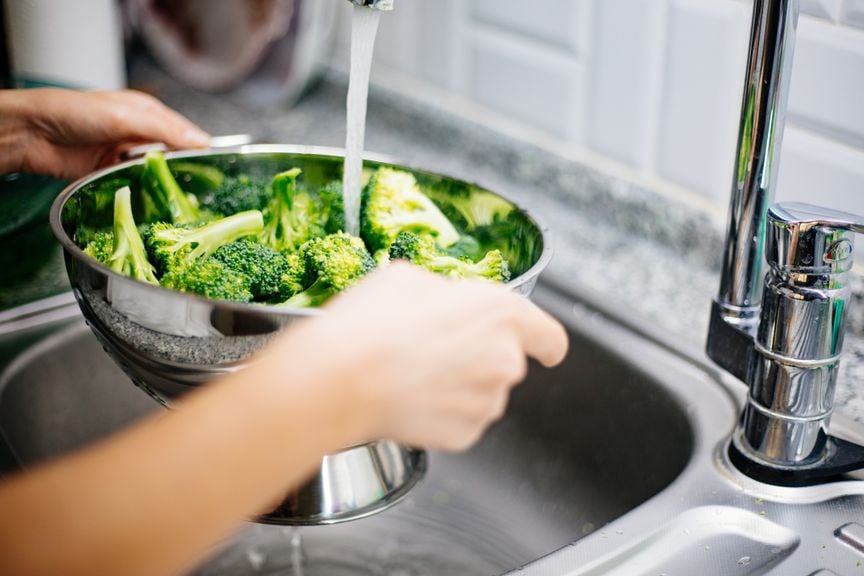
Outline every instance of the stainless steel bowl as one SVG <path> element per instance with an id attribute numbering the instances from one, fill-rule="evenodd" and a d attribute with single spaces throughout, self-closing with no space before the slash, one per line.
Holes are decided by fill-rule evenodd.
<path id="1" fill-rule="evenodd" d="M 128 180 L 135 195 L 143 158 L 99 171 L 68 186 L 53 203 L 50 216 L 51 229 L 64 248 L 67 273 L 84 317 L 106 350 L 136 384 L 162 404 L 220 375 L 243 368 L 244 361 L 280 330 L 300 318 L 323 313 L 318 310 L 294 310 L 209 299 L 140 282 L 118 274 L 84 254 L 75 239 L 80 227 L 109 227 L 113 216 L 112 204 L 99 197 L 99 186 L 114 180 Z M 319 476 L 290 496 L 272 513 L 259 520 L 287 524 L 316 524 L 337 522 L 371 514 L 399 500 L 422 475 L 426 465 L 425 453 L 380 440 L 325 457 Z M 280 145 L 250 145 L 227 149 L 167 153 L 168 160 L 194 161 L 215 166 L 227 174 L 240 173 L 264 179 L 295 165 L 303 170 L 305 184 L 315 187 L 341 177 L 342 151 L 334 149 Z M 525 296 L 529 295 L 552 255 L 544 226 L 524 209 L 515 206 L 506 218 L 515 232 L 499 246 L 508 258 L 515 276 L 508 286 Z M 373 168 L 384 164 L 412 171 L 423 186 L 437 189 L 446 204 L 446 194 L 456 190 L 480 195 L 493 193 L 462 181 L 426 171 L 408 168 L 387 158 L 369 157 L 364 165 Z"/>

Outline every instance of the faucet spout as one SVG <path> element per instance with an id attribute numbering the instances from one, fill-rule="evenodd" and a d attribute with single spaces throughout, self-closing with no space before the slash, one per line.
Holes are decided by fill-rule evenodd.
<path id="1" fill-rule="evenodd" d="M 791 75 L 800 0 L 755 0 L 735 164 L 726 240 L 721 272 L 720 290 L 716 301 L 725 320 L 751 335 L 756 334 L 761 296 L 762 243 L 767 210 L 772 201 L 777 179 Z"/>

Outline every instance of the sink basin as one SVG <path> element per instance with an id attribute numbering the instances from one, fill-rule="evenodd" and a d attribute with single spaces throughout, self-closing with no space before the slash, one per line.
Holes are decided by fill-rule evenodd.
<path id="1" fill-rule="evenodd" d="M 617 307 L 613 298 L 565 289 L 548 280 L 539 284 L 533 299 L 565 323 L 571 338 L 571 352 L 562 366 L 552 371 L 532 368 L 525 383 L 515 390 L 507 413 L 472 451 L 462 454 L 431 454 L 428 476 L 400 504 L 375 516 L 339 525 L 297 528 L 250 524 L 219 546 L 189 576 L 216 576 L 242 574 L 324 576 L 358 575 L 395 576 L 518 574 L 522 576 L 645 576 L 692 574 L 703 576 L 857 573 L 864 562 L 864 481 L 850 479 L 804 488 L 783 488 L 761 484 L 735 471 L 725 454 L 744 393 L 743 386 L 724 378 L 687 342 L 672 341 Z M 8 364 L 0 379 L 0 474 L 84 446 L 161 408 L 133 384 L 104 351 L 84 323 L 71 297 L 0 316 L 0 362 Z"/>
<path id="2" fill-rule="evenodd" d="M 572 341 L 570 356 L 560 368 L 549 371 L 533 367 L 526 382 L 515 390 L 507 416 L 492 428 L 479 445 L 466 454 L 432 454 L 428 476 L 399 506 L 368 519 L 343 525 L 299 529 L 307 574 L 495 574 L 507 572 L 588 535 L 661 491 L 685 468 L 694 447 L 693 433 L 684 404 L 624 354 L 591 337 L 603 324 L 586 311 L 566 317 L 567 303 L 549 289 L 541 289 L 537 299 L 566 320 Z M 131 382 L 105 353 L 85 325 L 80 320 L 23 352 L 8 368 L 0 385 L 0 432 L 17 460 L 26 465 L 82 446 L 160 408 Z M 292 529 L 252 525 L 218 551 L 198 573 L 204 575 L 247 573 L 251 565 L 263 574 L 283 570 L 290 561 Z"/>

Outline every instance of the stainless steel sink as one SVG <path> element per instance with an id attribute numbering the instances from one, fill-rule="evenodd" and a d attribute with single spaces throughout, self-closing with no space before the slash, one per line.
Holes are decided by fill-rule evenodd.
<path id="1" fill-rule="evenodd" d="M 860 481 L 803 489 L 782 489 L 760 485 L 736 473 L 725 460 L 725 447 L 737 413 L 742 390 L 718 379 L 708 364 L 649 334 L 651 328 L 615 319 L 621 314 L 545 282 L 538 287 L 535 299 L 567 324 L 572 341 L 569 359 L 556 371 L 532 370 L 526 382 L 515 391 L 507 414 L 470 453 L 456 455 L 432 454 L 428 477 L 400 505 L 371 518 L 339 525 L 296 529 L 251 524 L 217 550 L 194 574 L 411 575 L 565 574 L 762 574 L 778 566 L 778 574 L 811 572 L 781 571 L 811 543 L 834 560 L 821 561 L 814 547 L 801 567 L 832 568 L 854 564 L 854 551 L 831 534 L 842 523 L 864 517 Z M 159 408 L 114 365 L 79 318 L 18 355 L 0 379 L 0 432 L 16 461 L 25 465 L 84 445 Z M 815 541 L 808 534 L 816 524 L 824 527 Z"/>

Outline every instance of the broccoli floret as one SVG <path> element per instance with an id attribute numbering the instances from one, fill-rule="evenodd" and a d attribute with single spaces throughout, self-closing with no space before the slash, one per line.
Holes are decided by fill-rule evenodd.
<path id="1" fill-rule="evenodd" d="M 211 188 L 205 193 L 201 195 L 201 206 L 217 214 L 229 215 L 248 210 L 262 210 L 266 207 L 271 196 L 270 187 L 266 182 L 254 181 L 244 174 L 240 176 L 225 178 L 219 185 Z"/>
<path id="2" fill-rule="evenodd" d="M 275 175 L 271 187 L 271 197 L 265 212 L 265 227 L 260 237 L 261 243 L 281 252 L 288 252 L 296 250 L 310 239 L 323 236 L 325 232 L 321 220 L 321 209 L 315 198 L 306 193 L 297 191 L 297 178 L 301 172 L 298 167 Z"/>
<path id="3" fill-rule="evenodd" d="M 306 286 L 314 282 L 314 276 L 310 277 L 307 273 L 304 259 L 300 251 L 286 255 L 287 269 L 280 278 L 280 282 L 279 293 L 281 300 L 285 300 L 304 290 Z"/>
<path id="4" fill-rule="evenodd" d="M 146 250 L 133 218 L 131 203 L 131 190 L 127 187 L 122 187 L 115 193 L 114 210 L 113 241 L 113 251 L 106 264 L 114 271 L 142 281 L 154 284 L 158 284 L 154 268 L 148 260 Z"/>
<path id="5" fill-rule="evenodd" d="M 437 243 L 443 247 L 447 247 L 459 241 L 459 233 L 448 219 L 428 197 L 421 192 L 413 175 L 390 168 L 379 168 L 364 189 L 361 207 L 361 235 L 371 251 L 387 250 L 401 231 L 408 231 L 435 236 Z"/>
<path id="6" fill-rule="evenodd" d="M 114 236 L 112 232 L 108 232 L 101 231 L 95 233 L 84 249 L 84 253 L 103 264 L 108 265 L 113 252 L 114 244 Z"/>
<path id="7" fill-rule="evenodd" d="M 204 194 L 223 185 L 223 183 L 226 179 L 225 174 L 218 168 L 211 165 L 194 162 L 175 161 L 171 163 L 170 168 L 173 175 L 178 183 L 184 190 L 199 195 Z"/>
<path id="8" fill-rule="evenodd" d="M 469 260 L 473 262 L 480 259 L 484 256 L 484 251 L 478 240 L 474 236 L 468 235 L 463 235 L 457 242 L 444 250 L 446 254 L 461 260 Z"/>
<path id="9" fill-rule="evenodd" d="M 210 257 L 196 262 L 188 266 L 177 266 L 169 270 L 161 279 L 160 284 L 165 287 L 185 292 L 192 292 L 209 298 L 245 302 L 251 301 L 253 297 L 250 278 L 242 273 L 232 269 L 220 261 Z"/>
<path id="10" fill-rule="evenodd" d="M 375 267 L 375 262 L 360 239 L 344 233 L 339 233 L 320 238 L 313 239 L 304 244 L 300 251 L 301 264 L 297 265 L 283 281 L 292 282 L 303 288 L 281 305 L 289 307 L 307 307 L 320 305 L 327 301 L 331 296 L 348 288 Z"/>
<path id="11" fill-rule="evenodd" d="M 513 274 L 518 275 L 529 269 L 538 258 L 542 250 L 542 237 L 537 228 L 522 213 L 514 213 L 505 221 L 497 221 L 487 226 L 481 226 L 474 230 L 473 234 L 477 239 L 481 246 L 500 249 L 508 263 Z"/>
<path id="12" fill-rule="evenodd" d="M 402 232 L 397 237 L 390 249 L 390 258 L 407 260 L 436 273 L 452 277 L 475 279 L 485 279 L 506 282 L 510 279 L 509 266 L 499 250 L 490 250 L 478 263 L 458 259 L 440 252 L 435 240 L 431 237 L 410 232 Z"/>
<path id="13" fill-rule="evenodd" d="M 247 276 L 250 281 L 250 287 L 253 298 L 257 301 L 266 301 L 279 298 L 282 275 L 289 273 L 289 264 L 285 256 L 274 250 L 257 242 L 242 239 L 220 247 L 211 257 L 221 262 L 229 269 Z"/>
<path id="14" fill-rule="evenodd" d="M 492 193 L 477 189 L 467 184 L 453 181 L 445 181 L 436 186 L 429 186 L 426 193 L 441 208 L 443 213 L 453 222 L 468 231 L 500 221 L 505 221 L 514 210 L 514 204 Z"/>
<path id="15" fill-rule="evenodd" d="M 262 213 L 258 211 L 246 211 L 224 218 L 213 220 L 199 227 L 184 227 L 162 222 L 151 224 L 144 235 L 148 252 L 152 260 L 163 273 L 177 266 L 184 267 L 208 257 L 225 245 L 247 236 L 258 236 L 263 228 L 263 220 Z"/>
<path id="16" fill-rule="evenodd" d="M 318 195 L 321 201 L 321 212 L 324 229 L 327 234 L 334 234 L 345 230 L 345 221 L 344 200 L 342 188 L 342 183 L 339 181 L 332 181 L 323 187 L 318 191 Z"/>
<path id="17" fill-rule="evenodd" d="M 143 183 L 145 212 L 150 217 L 155 214 L 161 219 L 168 219 L 175 224 L 187 224 L 202 221 L 202 215 L 197 204 L 197 199 L 183 191 L 172 174 L 162 152 L 154 151 L 148 153 L 145 158 L 145 169 L 142 179 Z"/>

